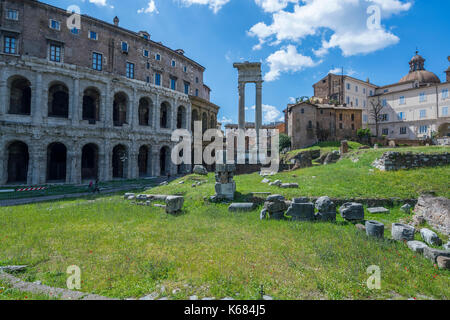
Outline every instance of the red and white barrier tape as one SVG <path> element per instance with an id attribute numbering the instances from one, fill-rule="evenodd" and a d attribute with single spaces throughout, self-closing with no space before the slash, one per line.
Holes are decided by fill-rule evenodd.
<path id="1" fill-rule="evenodd" d="M 16 192 L 20 192 L 35 191 L 39 191 L 49 189 L 46 187 L 31 187 L 29 188 L 25 188 L 17 189 Z"/>

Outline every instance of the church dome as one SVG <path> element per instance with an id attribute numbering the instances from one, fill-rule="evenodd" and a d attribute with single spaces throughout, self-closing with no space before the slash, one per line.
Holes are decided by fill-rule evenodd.
<path id="1" fill-rule="evenodd" d="M 421 84 L 437 83 L 441 83 L 439 77 L 435 74 L 429 71 L 425 70 L 424 63 L 425 65 L 425 59 L 416 52 L 416 54 L 409 63 L 410 65 L 410 69 L 409 73 L 400 80 L 399 83 L 402 83 L 410 81 L 417 81 Z"/>

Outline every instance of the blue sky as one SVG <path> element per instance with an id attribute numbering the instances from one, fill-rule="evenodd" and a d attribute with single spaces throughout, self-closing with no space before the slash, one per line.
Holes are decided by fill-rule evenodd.
<path id="1" fill-rule="evenodd" d="M 188 56 L 206 67 L 205 82 L 212 90 L 211 100 L 222 108 L 218 118 L 225 123 L 237 121 L 237 72 L 232 66 L 233 62 L 244 61 L 259 61 L 263 63 L 263 73 L 266 80 L 263 87 L 264 118 L 266 122 L 282 119 L 282 111 L 293 98 L 313 95 L 312 85 L 334 69 L 344 67 L 344 72 L 362 80 L 369 79 L 378 86 L 395 83 L 408 72 L 408 62 L 418 46 L 421 55 L 426 59 L 426 69 L 434 72 L 445 82 L 444 71 L 449 67 L 450 43 L 449 39 L 450 23 L 448 16 L 450 1 L 444 0 L 219 0 L 48 0 L 44 2 L 63 8 L 78 4 L 82 13 L 111 22 L 115 15 L 119 16 L 121 26 L 135 31 L 147 30 L 154 41 L 161 41 L 172 49 L 183 48 Z M 254 86 L 249 84 L 246 92 L 247 120 L 253 122 Z M 379 12 L 380 25 L 377 18 Z"/>

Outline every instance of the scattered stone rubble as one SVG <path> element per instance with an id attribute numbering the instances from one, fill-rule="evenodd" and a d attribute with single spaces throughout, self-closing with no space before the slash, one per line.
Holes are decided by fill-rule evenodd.
<path id="1" fill-rule="evenodd" d="M 414 153 L 410 152 L 406 153 L 394 152 L 390 151 L 383 154 L 381 158 L 376 160 L 372 165 L 373 167 L 377 168 L 382 171 L 393 171 L 405 169 L 412 169 L 416 168 L 429 167 L 444 166 L 450 164 L 450 153 L 432 154 L 418 153 Z"/>

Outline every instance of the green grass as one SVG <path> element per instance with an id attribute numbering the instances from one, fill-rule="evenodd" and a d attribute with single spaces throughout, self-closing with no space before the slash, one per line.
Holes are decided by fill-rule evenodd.
<path id="1" fill-rule="evenodd" d="M 311 147 L 300 149 L 292 150 L 286 153 L 283 157 L 286 161 L 288 161 L 298 154 L 305 151 L 321 150 L 321 154 L 341 149 L 340 148 L 341 144 L 340 142 L 321 142 Z M 357 142 L 352 141 L 348 141 L 349 149 L 352 150 L 356 150 L 363 145 Z"/>
<path id="2" fill-rule="evenodd" d="M 0 300 L 51 300 L 55 299 L 48 296 L 49 295 L 40 294 L 36 294 L 28 292 L 23 292 L 13 288 L 10 284 L 4 281 L 0 280 Z"/>
<path id="3" fill-rule="evenodd" d="M 160 208 L 133 205 L 119 196 L 113 196 L 61 201 L 16 207 L 0 208 L 0 265 L 25 264 L 31 267 L 19 277 L 27 281 L 39 280 L 50 286 L 65 287 L 67 266 L 78 265 L 82 271 L 82 291 L 117 298 L 140 297 L 159 290 L 158 284 L 166 287 L 164 295 L 172 299 L 185 299 L 192 295 L 221 298 L 229 296 L 239 299 L 258 299 L 262 284 L 266 293 L 278 299 L 340 299 L 431 298 L 448 300 L 450 296 L 450 279 L 448 271 L 437 269 L 431 262 L 409 250 L 404 243 L 369 239 L 352 225 L 338 217 L 337 223 L 306 223 L 283 221 L 259 221 L 259 209 L 249 213 L 229 213 L 225 204 L 214 204 L 204 201 L 202 197 L 214 194 L 214 177 L 211 173 L 208 177 L 190 176 L 181 179 L 187 182 L 181 185 L 176 180 L 167 186 L 155 188 L 151 193 L 166 194 L 183 194 L 186 199 L 183 215 L 169 216 Z M 356 164 L 348 160 L 324 168 L 314 167 L 290 173 L 281 173 L 276 177 L 301 183 L 301 190 L 272 189 L 260 182 L 262 178 L 256 174 L 236 177 L 239 200 L 244 200 L 250 192 L 267 190 L 283 194 L 289 197 L 302 195 L 357 196 L 384 196 L 413 197 L 423 188 L 436 190 L 439 194 L 448 196 L 449 168 L 425 169 L 395 173 L 369 173 L 369 162 L 382 151 L 371 151 L 358 154 L 362 159 Z M 367 219 L 374 219 L 386 223 L 386 239 L 390 236 L 390 224 L 410 217 L 394 207 L 389 215 L 367 215 Z M 366 271 L 371 264 L 381 267 L 382 290 L 369 290 L 365 284 L 368 278 Z M 209 181 L 195 189 L 191 187 L 192 182 L 201 179 Z M 437 148 L 423 149 L 434 152 L 443 151 Z M 182 289 L 173 296 L 172 289 Z"/>

